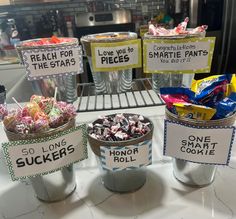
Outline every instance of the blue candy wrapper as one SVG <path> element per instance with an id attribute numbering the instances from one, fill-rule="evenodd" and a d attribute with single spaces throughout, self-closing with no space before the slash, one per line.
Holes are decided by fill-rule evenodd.
<path id="1" fill-rule="evenodd" d="M 218 102 L 216 106 L 216 109 L 217 111 L 215 116 L 214 119 L 221 119 L 229 116 L 236 112 L 236 93 L 231 93 L 229 97 L 224 98 L 223 100 Z"/>
<path id="2" fill-rule="evenodd" d="M 210 107 L 215 107 L 215 105 L 225 97 L 227 90 L 227 84 L 229 83 L 228 79 L 229 80 L 226 76 L 226 75 L 218 75 L 216 76 L 211 76 L 207 78 L 201 80 L 195 81 L 192 85 L 192 90 L 195 91 L 195 101 L 196 103 Z"/>

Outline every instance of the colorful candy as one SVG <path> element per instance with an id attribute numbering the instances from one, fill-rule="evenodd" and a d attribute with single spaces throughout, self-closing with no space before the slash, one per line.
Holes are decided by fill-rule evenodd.
<path id="1" fill-rule="evenodd" d="M 224 100 L 222 99 L 226 96 L 228 80 L 226 76 L 224 75 L 218 75 L 216 76 L 212 76 L 201 80 L 193 81 L 191 88 L 191 90 L 195 92 L 195 101 L 202 105 L 208 106 L 211 107 L 215 107 L 216 103 L 219 101 Z"/>
<path id="2" fill-rule="evenodd" d="M 206 31 L 208 27 L 207 25 L 203 25 L 195 28 L 193 29 L 188 30 L 187 27 L 188 21 L 189 23 L 189 19 L 187 16 L 184 21 L 179 24 L 178 25 L 178 26 L 173 29 L 168 29 L 168 30 L 163 27 L 157 26 L 152 25 L 154 24 L 149 24 L 149 34 L 155 36 L 173 37 L 184 36 L 193 35 L 197 35 Z"/>
<path id="3" fill-rule="evenodd" d="M 30 102 L 25 105 L 22 109 L 14 109 L 6 112 L 3 122 L 6 129 L 10 131 L 26 135 L 31 133 L 35 133 L 44 132 L 52 128 L 56 128 L 66 123 L 71 119 L 75 118 L 76 114 L 76 110 L 74 106 L 65 102 L 56 102 L 53 98 L 45 97 L 34 95 L 30 98 Z"/>
<path id="4" fill-rule="evenodd" d="M 55 44 L 59 44 L 63 43 L 72 42 L 73 39 L 69 38 L 63 38 L 61 37 L 59 38 L 55 36 L 50 37 L 52 38 L 43 38 L 32 41 L 26 41 L 22 43 L 23 46 L 32 47 L 37 46 L 50 45 Z"/>
<path id="5" fill-rule="evenodd" d="M 160 91 L 162 99 L 166 102 L 167 108 L 173 113 L 177 115 L 181 118 L 186 118 L 198 120 L 212 120 L 225 118 L 235 113 L 236 113 L 236 94 L 235 90 L 236 84 L 235 75 L 215 75 L 199 80 L 193 80 L 191 90 L 187 88 L 161 88 Z"/>
<path id="6" fill-rule="evenodd" d="M 231 115 L 236 112 L 236 93 L 231 93 L 230 96 L 225 98 L 221 101 L 217 103 L 216 108 L 217 112 L 216 113 L 216 119 L 219 119 L 227 117 Z"/>
<path id="7" fill-rule="evenodd" d="M 166 104 L 168 109 L 171 110 L 173 107 L 173 103 L 191 103 L 194 97 L 194 92 L 187 88 L 170 87 L 166 88 L 168 87 L 164 88 L 160 88 L 160 91 L 162 99 L 164 100 Z"/>
<path id="8" fill-rule="evenodd" d="M 5 115 L 6 117 L 8 113 L 7 108 L 5 104 L 0 104 L 0 122 L 3 118 L 4 120 Z"/>

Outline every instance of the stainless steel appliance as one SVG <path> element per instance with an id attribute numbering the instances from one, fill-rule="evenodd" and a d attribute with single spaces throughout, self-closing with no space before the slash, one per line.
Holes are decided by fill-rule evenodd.
<path id="1" fill-rule="evenodd" d="M 216 36 L 216 42 L 212 65 L 211 74 L 219 73 L 235 73 L 236 71 L 235 53 L 236 49 L 236 32 L 232 29 L 236 27 L 236 15 L 235 17 L 236 9 L 236 0 L 189 0 L 189 5 L 190 27 L 196 27 L 197 25 L 206 24 L 208 25 L 207 36 Z"/>
<path id="2" fill-rule="evenodd" d="M 116 10 L 110 11 L 94 12 L 84 13 L 80 13 L 76 14 L 75 19 L 74 36 L 80 39 L 81 37 L 86 35 L 93 34 L 109 32 L 135 32 L 135 25 L 136 24 L 132 23 L 132 19 L 131 12 L 128 10 L 122 9 L 118 9 Z M 84 73 L 80 75 L 80 81 L 84 83 L 85 82 L 93 82 L 91 70 L 89 64 L 89 63 L 86 57 L 84 57 Z"/>
<path id="3" fill-rule="evenodd" d="M 132 23 L 131 11 L 123 9 L 117 9 L 119 10 L 109 11 L 98 12 L 80 13 L 76 14 L 75 19 L 75 31 L 74 35 L 79 38 L 82 36 L 90 34 L 102 33 L 107 32 L 121 32 L 130 31 L 134 32 L 135 30 L 135 25 L 136 24 Z"/>

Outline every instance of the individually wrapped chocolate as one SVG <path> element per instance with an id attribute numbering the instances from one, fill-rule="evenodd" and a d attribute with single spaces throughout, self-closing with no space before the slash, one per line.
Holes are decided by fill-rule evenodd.
<path id="1" fill-rule="evenodd" d="M 140 137 L 144 135 L 148 132 L 150 131 L 150 123 L 148 122 L 144 122 L 144 117 L 139 115 L 126 116 L 123 114 L 116 114 L 112 115 L 106 116 L 101 116 L 95 123 L 89 124 L 89 130 L 88 128 L 89 135 L 90 135 L 94 138 L 105 141 L 122 141 L 136 138 Z"/>

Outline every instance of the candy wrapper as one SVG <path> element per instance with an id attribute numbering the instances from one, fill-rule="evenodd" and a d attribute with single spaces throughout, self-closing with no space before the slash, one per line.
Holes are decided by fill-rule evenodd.
<path id="1" fill-rule="evenodd" d="M 216 108 L 217 112 L 215 118 L 216 119 L 221 119 L 229 116 L 236 112 L 236 93 L 231 93 L 230 96 L 225 98 L 221 101 L 217 103 Z"/>
<path id="2" fill-rule="evenodd" d="M 34 41 L 28 41 L 28 42 L 26 41 L 21 45 L 29 47 L 39 46 L 48 45 L 59 44 L 64 43 L 71 42 L 73 41 L 69 38 L 61 38 L 61 37 L 59 38 L 55 36 L 50 37 L 52 38 L 44 38 L 38 39 Z"/>
<path id="3" fill-rule="evenodd" d="M 233 92 L 236 85 L 235 75 L 215 75 L 199 80 L 193 80 L 191 90 L 187 88 L 161 88 L 160 90 L 162 98 L 166 103 L 168 110 L 182 118 L 187 118 L 197 120 L 203 120 L 205 121 L 210 120 L 221 119 L 229 116 L 236 112 L 236 92 Z"/>
<path id="4" fill-rule="evenodd" d="M 0 104 L 0 121 L 4 119 L 5 116 L 7 116 L 8 112 L 6 105 L 7 104 Z"/>
<path id="5" fill-rule="evenodd" d="M 165 88 L 160 88 L 160 91 L 161 97 L 164 101 L 166 104 L 167 108 L 171 111 L 173 111 L 173 104 L 176 103 L 190 103 L 193 101 L 194 97 L 194 92 L 187 88 L 171 87 Z"/>
<path id="6" fill-rule="evenodd" d="M 189 103 L 174 103 L 173 105 L 175 109 L 177 115 L 181 118 L 185 118 L 199 120 L 204 120 L 206 121 L 211 119 L 215 114 L 217 110 L 209 107 L 198 105 L 193 104 Z"/>
<path id="7" fill-rule="evenodd" d="M 224 75 L 219 75 L 221 76 L 213 76 L 200 80 L 193 81 L 193 82 L 191 86 L 191 90 L 195 92 L 195 101 L 200 104 L 203 105 L 210 107 L 215 107 L 216 103 L 219 101 L 223 100 L 227 93 L 227 87 L 229 83 L 228 78 Z"/>
<path id="8" fill-rule="evenodd" d="M 165 37 L 185 37 L 189 36 L 198 35 L 206 31 L 208 27 L 207 25 L 202 25 L 193 29 L 188 30 L 187 27 L 189 20 L 189 19 L 190 18 L 186 17 L 183 22 L 181 22 L 178 26 L 173 29 L 168 29 L 168 30 L 163 27 L 157 26 L 152 25 L 154 24 L 149 24 L 149 34 L 154 36 Z"/>
<path id="9" fill-rule="evenodd" d="M 117 115 L 105 116 L 101 116 L 97 121 L 97 123 L 91 124 L 89 124 L 89 135 L 90 135 L 94 138 L 101 140 L 108 141 L 122 141 L 137 138 L 142 136 L 147 133 L 150 129 L 150 123 L 145 123 L 144 121 L 144 117 L 139 115 L 135 115 L 127 117 L 124 116 L 124 114 L 115 114 Z"/>

